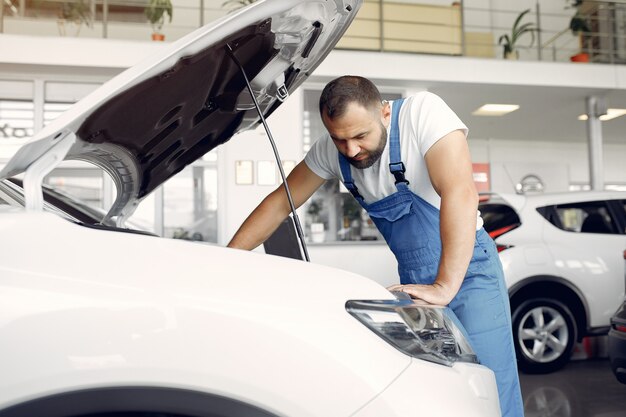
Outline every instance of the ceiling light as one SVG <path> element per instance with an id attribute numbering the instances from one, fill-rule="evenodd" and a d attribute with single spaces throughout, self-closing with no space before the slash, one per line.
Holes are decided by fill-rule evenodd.
<path id="1" fill-rule="evenodd" d="M 598 118 L 602 121 L 606 121 L 622 116 L 626 114 L 626 109 L 615 109 L 611 108 L 607 110 L 607 114 L 601 116 Z M 587 120 L 588 118 L 586 114 L 581 114 L 583 115 L 578 116 L 578 120 Z"/>
<path id="2" fill-rule="evenodd" d="M 485 104 L 473 112 L 472 114 L 478 116 L 501 116 L 519 109 L 520 105 L 504 104 Z"/>

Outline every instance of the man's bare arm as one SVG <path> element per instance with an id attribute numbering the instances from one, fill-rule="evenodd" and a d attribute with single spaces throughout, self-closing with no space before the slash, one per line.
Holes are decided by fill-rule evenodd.
<path id="1" fill-rule="evenodd" d="M 472 256 L 475 238 L 478 195 L 473 180 L 471 159 L 465 136 L 462 131 L 453 131 L 438 141 L 430 148 L 425 157 L 430 178 L 434 188 L 441 197 L 440 216 L 440 231 L 442 243 L 442 254 L 437 277 L 433 285 L 425 286 L 420 285 L 394 286 L 388 289 L 395 290 L 399 287 L 413 296 L 434 304 L 447 305 L 457 293 L 462 283 Z"/>
<path id="2" fill-rule="evenodd" d="M 278 188 L 268 195 L 255 209 L 244 222 L 229 243 L 227 247 L 251 250 L 263 243 L 278 227 L 290 212 L 290 208 L 286 193 L 282 184 Z M 299 207 L 326 181 L 311 171 L 303 160 L 288 175 L 287 180 L 295 206 Z"/>

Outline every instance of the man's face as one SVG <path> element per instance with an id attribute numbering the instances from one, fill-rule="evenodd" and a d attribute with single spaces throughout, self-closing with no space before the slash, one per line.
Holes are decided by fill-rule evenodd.
<path id="1" fill-rule="evenodd" d="M 390 117 L 389 104 L 386 103 L 375 109 L 368 109 L 356 103 L 349 103 L 345 112 L 341 117 L 333 119 L 328 118 L 325 113 L 322 117 L 323 122 L 339 152 L 344 155 L 353 166 L 359 169 L 369 168 L 381 157 L 387 141 L 387 128 Z"/>

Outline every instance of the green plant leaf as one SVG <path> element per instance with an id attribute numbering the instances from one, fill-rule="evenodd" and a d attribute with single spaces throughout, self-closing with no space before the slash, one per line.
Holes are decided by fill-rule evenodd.
<path id="1" fill-rule="evenodd" d="M 530 12 L 530 9 L 526 9 L 526 10 L 520 13 L 514 22 L 513 27 L 513 32 L 517 28 L 522 19 L 526 14 Z"/>
<path id="2" fill-rule="evenodd" d="M 149 4 L 148 4 L 144 10 L 145 15 L 147 19 L 155 28 L 157 31 L 161 28 L 165 21 L 166 16 L 168 17 L 168 21 L 171 22 L 173 14 L 173 6 L 170 0 L 150 0 Z"/>
<path id="3" fill-rule="evenodd" d="M 92 27 L 92 19 L 90 6 L 86 0 L 76 0 L 60 3 L 59 18 L 74 22 L 78 24 L 84 24 L 88 27 Z"/>
<path id="4" fill-rule="evenodd" d="M 533 22 L 522 23 L 523 18 L 532 10 L 530 9 L 526 9 L 517 16 L 512 26 L 510 36 L 507 34 L 500 36 L 498 43 L 504 46 L 505 52 L 511 52 L 515 50 L 515 46 L 521 36 L 529 32 L 531 36 L 531 40 L 530 47 L 534 44 L 536 28 Z"/>

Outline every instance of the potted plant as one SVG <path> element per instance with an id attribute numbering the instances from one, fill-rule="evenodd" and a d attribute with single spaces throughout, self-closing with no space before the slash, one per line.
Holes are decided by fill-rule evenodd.
<path id="1" fill-rule="evenodd" d="M 148 4 L 144 10 L 144 12 L 153 29 L 152 39 L 158 41 L 163 41 L 165 38 L 164 34 L 161 32 L 167 15 L 169 22 L 171 22 L 173 13 L 173 8 L 171 0 L 149 0 Z"/>
<path id="2" fill-rule="evenodd" d="M 316 243 L 320 243 L 324 241 L 325 233 L 325 228 L 323 223 L 320 218 L 320 214 L 322 210 L 322 200 L 314 200 L 308 205 L 307 212 L 308 216 L 307 219 L 310 223 L 311 237 L 312 241 Z"/>
<path id="3" fill-rule="evenodd" d="M 251 4 L 255 2 L 257 0 L 228 0 L 222 3 L 222 8 L 227 8 L 229 9 L 229 13 L 238 9 L 242 8 Z"/>
<path id="4" fill-rule="evenodd" d="M 81 27 L 84 23 L 87 27 L 92 27 L 92 19 L 90 6 L 87 0 L 75 0 L 64 2 L 60 4 L 58 24 L 59 32 L 60 36 L 66 36 L 70 31 L 75 37 L 79 35 Z"/>
<path id="5" fill-rule="evenodd" d="M 576 10 L 569 23 L 569 27 L 573 35 L 577 36 L 579 40 L 579 46 L 580 52 L 570 57 L 570 60 L 574 62 L 589 62 L 589 55 L 585 47 L 585 36 L 591 32 L 586 16 L 581 11 L 583 0 L 568 0 L 569 8 L 575 8 Z"/>
<path id="6" fill-rule="evenodd" d="M 534 23 L 530 22 L 522 24 L 521 22 L 525 15 L 529 13 L 531 9 L 527 9 L 519 14 L 513 24 L 510 35 L 506 34 L 500 36 L 498 43 L 499 45 L 503 45 L 503 55 L 505 59 L 519 59 L 519 53 L 517 49 L 517 43 L 522 36 L 528 33 L 531 35 L 531 41 L 529 47 L 533 45 L 534 41 L 534 34 L 537 29 L 534 27 Z"/>

